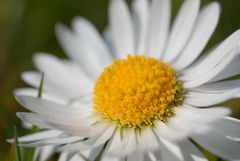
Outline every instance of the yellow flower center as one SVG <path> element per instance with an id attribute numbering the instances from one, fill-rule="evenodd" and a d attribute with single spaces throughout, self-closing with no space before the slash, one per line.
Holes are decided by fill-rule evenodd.
<path id="1" fill-rule="evenodd" d="M 106 68 L 97 81 L 94 90 L 94 109 L 103 118 L 118 122 L 120 126 L 127 127 L 142 127 L 146 125 L 152 125 L 154 120 L 159 120 L 166 121 L 167 118 L 173 114 L 173 107 L 180 103 L 182 98 L 181 97 L 182 89 L 174 73 L 174 69 L 163 62 L 155 59 L 142 56 L 128 56 L 128 59 L 114 60 L 112 65 Z"/>

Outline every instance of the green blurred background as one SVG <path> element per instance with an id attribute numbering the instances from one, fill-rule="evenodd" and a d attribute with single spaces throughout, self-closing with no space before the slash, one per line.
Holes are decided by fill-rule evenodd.
<path id="1" fill-rule="evenodd" d="M 19 130 L 20 135 L 30 132 L 21 127 L 21 124 L 19 120 L 15 115 L 16 111 L 20 111 L 24 110 L 15 102 L 12 92 L 15 88 L 26 86 L 20 79 L 20 73 L 26 70 L 33 69 L 31 58 L 33 53 L 39 51 L 46 51 L 59 56 L 60 57 L 65 57 L 65 56 L 61 48 L 57 42 L 54 32 L 54 27 L 57 22 L 62 22 L 66 24 L 70 24 L 71 20 L 74 16 L 83 16 L 90 20 L 101 31 L 103 30 L 107 23 L 108 0 L 0 0 L 0 160 L 8 160 L 10 145 L 5 142 L 5 139 L 13 136 L 13 125 L 17 125 Z M 222 12 L 220 22 L 218 27 L 208 46 L 209 47 L 225 38 L 234 31 L 240 28 L 240 0 L 219 0 L 222 6 Z M 240 118 L 240 100 L 233 100 L 226 103 L 225 104 L 233 109 L 233 116 Z M 183 0 L 173 0 L 173 10 L 174 16 Z M 208 157 L 212 160 L 221 160 L 207 152 Z M 202 5 L 212 1 L 213 0 L 203 0 Z"/>

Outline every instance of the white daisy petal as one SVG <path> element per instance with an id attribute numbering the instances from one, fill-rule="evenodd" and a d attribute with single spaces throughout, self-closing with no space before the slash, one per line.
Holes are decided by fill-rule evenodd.
<path id="1" fill-rule="evenodd" d="M 85 137 L 93 137 L 98 135 L 102 133 L 109 125 L 109 123 L 101 122 L 99 122 L 91 126 L 84 127 L 76 125 L 74 126 L 66 125 L 55 123 L 50 123 L 49 122 L 50 126 L 63 131 L 68 134 L 73 135 L 75 135 Z"/>
<path id="2" fill-rule="evenodd" d="M 135 29 L 136 51 L 134 51 L 138 54 L 143 55 L 145 54 L 145 46 L 147 35 L 148 20 L 149 14 L 149 2 L 145 0 L 134 0 L 133 5 L 133 17 L 135 22 L 134 25 Z"/>
<path id="3" fill-rule="evenodd" d="M 185 121 L 191 124 L 204 124 L 211 123 L 220 119 L 225 116 L 229 115 L 230 114 L 230 110 L 228 108 L 220 107 L 204 108 L 204 109 L 193 107 L 188 105 L 184 105 L 184 106 L 175 109 L 176 117 L 178 119 L 184 120 Z M 173 119 L 175 119 L 174 117 Z"/>
<path id="4" fill-rule="evenodd" d="M 134 40 L 134 36 L 133 25 L 131 17 L 126 4 L 125 1 L 121 0 L 111 0 L 109 11 L 110 31 L 111 29 L 112 38 L 114 46 L 116 50 L 117 58 L 124 58 L 129 54 L 135 54 L 134 46 L 135 48 Z"/>
<path id="5" fill-rule="evenodd" d="M 60 137 L 51 138 L 47 138 L 43 140 L 38 141 L 29 143 L 21 143 L 18 145 L 25 147 L 36 147 L 50 145 L 55 145 L 66 144 L 78 141 L 82 139 L 82 137 L 76 136 L 69 136 L 65 137 L 59 136 Z"/>
<path id="6" fill-rule="evenodd" d="M 97 58 L 101 55 L 96 48 L 91 47 L 91 43 L 90 45 L 89 42 L 84 41 L 84 39 L 78 34 L 76 34 L 72 32 L 65 26 L 59 23 L 56 27 L 56 33 L 59 41 L 64 49 L 69 55 L 75 62 L 79 64 L 79 65 L 86 73 L 90 78 L 95 79 L 97 78 L 100 73 L 101 73 L 105 66 L 104 64 L 100 62 Z"/>
<path id="7" fill-rule="evenodd" d="M 64 84 L 64 82 L 60 83 L 61 84 L 54 82 L 55 81 L 49 79 L 48 77 L 44 77 L 43 92 L 43 93 L 47 92 L 50 94 L 56 95 L 58 97 L 65 100 L 68 99 L 73 99 L 81 97 L 84 93 L 81 93 L 80 89 L 76 94 L 76 90 L 68 89 Z M 22 74 L 22 79 L 27 83 L 32 86 L 36 88 L 38 88 L 42 77 L 40 73 L 39 72 L 31 71 L 27 71 Z M 89 91 L 91 90 L 91 87 L 90 86 Z"/>
<path id="8" fill-rule="evenodd" d="M 67 161 L 68 152 L 65 152 L 61 153 L 58 159 L 58 161 Z"/>
<path id="9" fill-rule="evenodd" d="M 83 38 L 92 48 L 96 48 L 99 54 L 95 57 L 101 62 L 107 66 L 110 65 L 112 57 L 110 52 L 104 41 L 99 33 L 95 27 L 86 19 L 82 17 L 75 17 L 73 20 L 72 24 L 73 28 L 77 34 Z"/>
<path id="10" fill-rule="evenodd" d="M 179 70 L 186 68 L 189 65 L 200 55 L 210 38 L 214 31 L 217 25 L 219 19 L 220 11 L 220 6 L 217 2 L 213 2 L 202 9 L 197 20 L 193 33 L 187 45 L 181 53 L 182 53 L 179 57 L 173 64 L 174 67 Z"/>
<path id="11" fill-rule="evenodd" d="M 138 140 L 137 145 L 139 149 L 139 150 L 146 151 L 146 149 L 150 151 L 156 150 L 159 146 L 158 141 L 151 128 L 145 127 L 147 128 L 145 128 L 140 132 Z"/>
<path id="12" fill-rule="evenodd" d="M 185 0 L 178 14 L 177 15 L 176 20 L 175 20 L 170 34 L 169 39 L 163 59 L 166 62 L 171 62 L 175 59 L 176 59 L 179 54 L 183 48 L 186 44 L 190 37 L 197 18 L 199 10 L 200 4 L 200 0 Z"/>
<path id="13" fill-rule="evenodd" d="M 178 144 L 180 148 L 184 158 L 184 160 L 191 161 L 208 161 L 207 159 L 201 152 L 189 139 L 185 139 L 185 140 L 180 141 Z"/>
<path id="14" fill-rule="evenodd" d="M 160 153 L 161 157 L 161 160 L 168 161 L 184 161 L 184 158 L 180 148 L 176 143 L 172 142 L 169 141 L 162 138 L 161 139 L 160 141 L 161 145 Z"/>
<path id="15" fill-rule="evenodd" d="M 133 153 L 128 156 L 127 157 L 126 161 L 145 161 L 144 158 L 144 153 L 137 151 Z"/>
<path id="16" fill-rule="evenodd" d="M 45 161 L 49 159 L 49 158 L 53 153 L 56 147 L 54 146 L 45 146 L 41 147 L 41 150 L 40 150 L 38 158 L 40 158 L 37 160 L 41 161 Z"/>
<path id="17" fill-rule="evenodd" d="M 230 64 L 220 73 L 212 79 L 211 78 L 210 82 L 213 82 L 226 79 L 227 78 L 240 74 L 240 64 L 239 66 L 240 58 L 240 54 L 239 54 L 237 55 L 236 55 Z"/>
<path id="18" fill-rule="evenodd" d="M 80 154 L 75 154 L 69 161 L 84 161 L 86 160 L 79 155 Z"/>
<path id="19" fill-rule="evenodd" d="M 238 79 L 234 80 L 231 80 L 221 81 L 210 83 L 205 84 L 195 88 L 192 88 L 191 90 L 204 93 L 220 93 L 227 92 L 231 90 L 233 90 L 240 87 L 240 80 Z"/>
<path id="20" fill-rule="evenodd" d="M 41 77 L 41 76 L 38 72 L 32 71 L 25 71 L 27 72 L 23 72 L 21 75 L 22 80 L 28 84 L 34 87 L 38 87 L 40 83 Z"/>
<path id="21" fill-rule="evenodd" d="M 21 113 L 17 113 L 17 115 L 22 121 L 30 123 L 30 124 L 38 126 L 39 128 L 46 129 L 52 129 L 52 127 L 44 120 L 37 114 L 32 113 L 28 113 L 20 112 Z"/>
<path id="22" fill-rule="evenodd" d="M 115 155 L 118 151 L 117 152 L 118 148 L 117 150 L 116 145 L 118 146 L 120 145 L 122 141 L 121 136 L 121 130 L 117 128 L 116 131 L 109 141 L 106 147 L 105 151 L 108 153 L 112 153 L 114 154 L 115 152 Z"/>
<path id="23" fill-rule="evenodd" d="M 22 88 L 14 90 L 14 95 L 20 95 L 31 96 L 36 97 L 38 94 L 38 89 L 28 88 Z M 61 99 L 52 94 L 48 94 L 47 92 L 42 92 L 42 98 L 48 100 L 60 103 L 61 104 L 65 104 L 69 101 Z"/>
<path id="24" fill-rule="evenodd" d="M 236 48 L 234 49 L 233 49 L 225 59 L 223 57 L 221 61 L 213 67 L 208 69 L 204 75 L 198 75 L 198 78 L 195 78 L 195 80 L 193 76 L 193 80 L 186 81 L 183 86 L 186 88 L 193 88 L 201 85 L 209 81 L 221 72 L 234 58 L 238 51 L 238 49 Z M 204 67 L 205 69 L 207 68 L 205 67 Z"/>
<path id="25" fill-rule="evenodd" d="M 22 143 L 25 142 L 30 142 L 42 140 L 49 138 L 56 137 L 62 134 L 62 132 L 57 130 L 44 130 L 46 131 L 41 131 L 33 134 L 27 135 L 20 137 L 18 137 L 18 141 Z M 15 141 L 12 139 L 7 140 L 10 142 Z"/>
<path id="26" fill-rule="evenodd" d="M 134 129 L 124 129 L 121 135 L 121 131 L 119 130 L 116 131 L 114 136 L 113 137 L 110 141 L 109 145 L 108 145 L 106 150 L 111 154 L 114 154 L 120 156 L 126 156 L 126 155 L 131 153 L 135 151 L 137 145 L 137 141 L 136 134 Z M 122 134 L 122 139 L 121 137 Z M 117 143 L 119 144 L 114 144 Z"/>
<path id="27" fill-rule="evenodd" d="M 34 55 L 34 63 L 38 69 L 40 71 L 44 72 L 45 76 L 54 82 L 61 85 L 63 89 L 64 87 L 69 90 L 70 90 L 70 88 L 72 93 L 76 93 L 77 96 L 79 92 L 79 88 L 82 92 L 88 92 L 93 91 L 90 89 L 93 89 L 93 82 L 84 74 L 82 72 L 80 76 L 80 72 L 79 71 L 77 76 L 73 73 L 72 73 L 68 66 L 57 58 L 49 54 L 43 53 L 38 53 Z M 92 87 L 92 88 L 90 88 L 88 87 Z"/>
<path id="28" fill-rule="evenodd" d="M 89 138 L 88 140 L 80 142 L 69 144 L 64 146 L 60 148 L 60 150 L 67 151 L 76 151 L 80 150 L 89 149 L 93 147 L 97 147 L 107 142 L 112 135 L 113 135 L 115 128 L 115 127 L 116 126 L 113 125 L 109 126 L 106 130 L 105 129 L 101 135 L 94 138 Z"/>
<path id="29" fill-rule="evenodd" d="M 156 121 L 155 124 L 155 128 L 153 129 L 158 137 L 158 138 L 162 137 L 168 140 L 174 141 L 183 139 L 184 138 L 189 135 L 191 131 L 190 130 L 188 127 L 184 126 L 178 126 L 178 124 L 176 124 L 174 120 L 172 120 L 167 123 L 169 124 L 165 124 L 161 121 Z M 174 135 L 177 133 L 178 133 L 178 135 Z M 181 123 L 182 122 L 178 123 L 181 124 Z"/>
<path id="30" fill-rule="evenodd" d="M 96 158 L 100 155 L 102 155 L 101 158 L 101 160 L 103 160 L 102 156 L 105 155 L 100 153 L 104 152 L 104 148 L 105 144 L 103 144 L 99 146 L 92 149 L 92 151 L 91 149 L 87 155 L 85 154 L 86 157 L 84 158 L 87 158 L 88 161 L 94 161 L 98 159 Z"/>
<path id="31" fill-rule="evenodd" d="M 62 105 L 58 103 L 52 101 L 46 100 L 40 98 L 29 96 L 17 95 L 15 96 L 18 102 L 24 107 L 31 111 L 41 114 L 49 116 L 54 116 L 64 117 L 69 116 L 69 118 L 83 118 L 92 115 L 92 110 L 90 105 L 87 105 L 90 107 L 88 107 L 85 105 L 82 106 L 85 108 L 81 108 L 81 105 L 79 108 L 71 107 L 70 107 L 66 105 Z"/>
<path id="32" fill-rule="evenodd" d="M 240 159 L 240 155 L 239 151 L 240 147 L 240 144 L 231 140 L 228 139 L 224 136 L 216 131 L 212 129 L 210 132 L 204 135 L 195 135 L 191 137 L 201 146 L 213 153 L 219 156 L 224 159 L 229 160 L 238 160 Z"/>
<path id="33" fill-rule="evenodd" d="M 180 80 L 186 81 L 183 86 L 186 88 L 190 88 L 195 87 L 201 85 L 210 80 L 220 73 L 233 59 L 238 52 L 238 46 L 240 39 L 240 30 L 239 30 L 235 32 L 224 41 L 209 54 L 206 54 L 199 59 L 191 66 L 187 70 L 183 71 L 182 76 L 180 76 Z"/>
<path id="34" fill-rule="evenodd" d="M 186 104 L 190 104 L 190 105 L 203 107 L 210 106 L 224 102 L 235 97 L 233 96 L 240 92 L 240 88 L 236 88 L 225 92 L 210 93 L 204 92 L 190 91 L 188 92 L 188 96 L 186 96 L 185 101 Z M 202 101 L 203 100 L 205 101 Z"/>
<path id="35" fill-rule="evenodd" d="M 215 130 L 220 131 L 218 132 L 226 136 L 231 139 L 235 140 L 240 141 L 240 120 L 230 117 L 226 117 L 218 121 L 213 123 L 212 125 Z"/>
<path id="36" fill-rule="evenodd" d="M 145 51 L 147 56 L 157 58 L 157 59 L 162 57 L 163 53 L 164 47 L 166 43 L 168 35 L 170 23 L 171 13 L 171 0 L 153 0 L 151 4 L 150 9 L 148 25 L 148 33 L 146 41 L 146 51 Z"/>

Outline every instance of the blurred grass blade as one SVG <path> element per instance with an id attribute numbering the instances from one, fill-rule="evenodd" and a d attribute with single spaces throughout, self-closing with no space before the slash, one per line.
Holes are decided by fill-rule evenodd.
<path id="1" fill-rule="evenodd" d="M 17 128 L 18 127 L 14 126 L 14 140 L 16 152 L 17 161 L 21 161 L 21 154 L 20 149 L 18 145 L 19 145 L 18 139 Z"/>
<path id="2" fill-rule="evenodd" d="M 44 78 L 44 74 L 42 71 L 41 79 L 38 90 L 38 97 L 41 98 L 42 97 L 43 89 Z"/>

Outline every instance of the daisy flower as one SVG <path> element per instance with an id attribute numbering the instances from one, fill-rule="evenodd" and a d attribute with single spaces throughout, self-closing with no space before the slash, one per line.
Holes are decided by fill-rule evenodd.
<path id="1" fill-rule="evenodd" d="M 109 24 L 102 37 L 91 23 L 82 17 L 73 19 L 72 30 L 61 24 L 56 25 L 56 32 L 60 43 L 70 58 L 62 60 L 46 53 L 39 53 L 34 56 L 34 63 L 38 71 L 31 71 L 23 73 L 23 79 L 34 88 L 16 90 L 15 95 L 18 102 L 32 112 L 20 112 L 16 115 L 24 121 L 39 127 L 42 131 L 19 139 L 21 146 L 50 146 L 56 151 L 63 151 L 59 160 L 94 160 L 99 157 L 104 161 L 108 160 L 115 161 L 155 161 L 159 160 L 168 161 L 202 161 L 207 160 L 197 147 L 202 147 L 226 160 L 240 160 L 240 127 L 240 121 L 229 116 L 231 111 L 227 108 L 219 105 L 219 104 L 230 99 L 240 97 L 240 79 L 227 79 L 240 73 L 240 57 L 239 53 L 240 31 L 238 30 L 206 53 L 203 51 L 215 29 L 219 20 L 220 6 L 216 1 L 200 8 L 200 0 L 185 0 L 171 26 L 170 20 L 171 16 L 171 0 L 134 0 L 130 11 L 124 0 L 111 0 L 109 10 Z M 37 97 L 39 83 L 41 79 L 41 72 L 45 73 L 42 98 Z"/>

